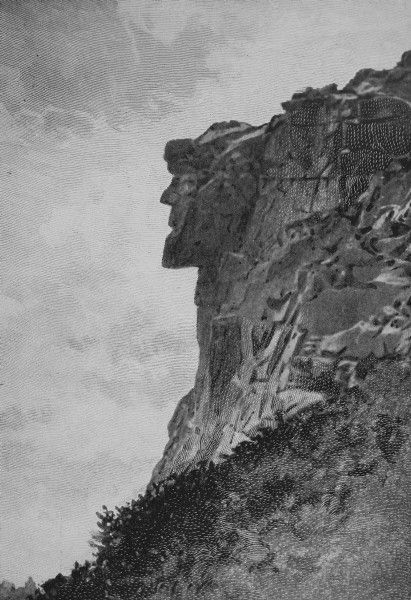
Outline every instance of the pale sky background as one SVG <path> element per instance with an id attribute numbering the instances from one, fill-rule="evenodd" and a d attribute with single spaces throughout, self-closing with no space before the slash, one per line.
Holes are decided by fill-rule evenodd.
<path id="1" fill-rule="evenodd" d="M 166 426 L 180 397 L 192 387 L 197 363 L 194 304 L 195 270 L 167 271 L 160 267 L 169 209 L 159 204 L 160 195 L 171 179 L 162 158 L 165 142 L 172 137 L 196 137 L 215 121 L 237 119 L 259 125 L 281 111 L 280 104 L 300 88 L 346 83 L 360 67 L 391 68 L 411 45 L 411 7 L 408 0 L 133 0 L 114 2 L 107 0 L 0 1 L 0 129 L 1 133 L 0 344 L 0 577 L 21 584 L 30 574 L 39 582 L 92 555 L 88 543 L 102 503 L 114 508 L 142 492 L 166 442 Z"/>

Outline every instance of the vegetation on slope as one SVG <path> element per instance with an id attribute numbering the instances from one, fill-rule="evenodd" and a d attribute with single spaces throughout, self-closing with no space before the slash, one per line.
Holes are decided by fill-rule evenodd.
<path id="1" fill-rule="evenodd" d="M 201 465 L 196 470 L 173 476 L 126 506 L 98 513 L 100 534 L 95 541 L 96 554 L 94 563 L 76 564 L 69 578 L 59 575 L 43 584 L 44 593 L 36 595 L 49 600 L 123 600 L 181 598 L 269 598 L 277 588 L 284 599 L 298 596 L 287 596 L 287 585 L 298 586 L 300 575 L 320 577 L 325 560 L 321 552 L 332 539 L 334 551 L 338 548 L 338 537 L 355 517 L 358 497 L 366 502 L 364 494 L 376 483 L 377 491 L 395 470 L 398 481 L 403 481 L 405 464 L 402 458 L 407 444 L 407 402 L 411 388 L 410 368 L 408 362 L 392 360 L 375 365 L 372 361 L 360 366 L 364 384 L 347 391 L 335 389 L 335 394 L 327 406 L 310 408 L 273 430 L 261 430 L 254 440 L 241 444 L 231 456 L 219 465 Z"/>
<path id="2" fill-rule="evenodd" d="M 0 586 L 0 600 L 24 600 L 29 597 L 35 594 L 36 589 L 36 585 L 31 577 L 29 577 L 24 586 L 16 587 L 13 583 L 3 580 Z"/>

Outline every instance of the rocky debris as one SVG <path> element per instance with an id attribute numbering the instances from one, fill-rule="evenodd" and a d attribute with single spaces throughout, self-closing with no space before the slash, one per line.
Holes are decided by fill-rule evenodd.
<path id="1" fill-rule="evenodd" d="M 352 389 L 378 361 L 392 357 L 409 364 L 411 339 L 410 237 L 411 213 L 411 54 L 407 52 L 393 69 L 384 71 L 362 70 L 340 91 L 334 83 L 319 90 L 309 88 L 283 103 L 284 114 L 274 116 L 267 125 L 256 127 L 234 121 L 215 124 L 197 139 L 173 140 L 166 145 L 165 156 L 173 180 L 160 201 L 171 206 L 169 225 L 173 228 L 165 243 L 163 265 L 170 268 L 199 267 L 195 299 L 198 309 L 199 366 L 194 387 L 177 408 L 169 428 L 170 441 L 153 475 L 153 482 L 196 465 L 200 461 L 218 461 L 231 452 L 237 444 L 252 437 L 261 426 L 275 428 L 278 423 L 317 403 L 325 405 L 336 389 Z"/>

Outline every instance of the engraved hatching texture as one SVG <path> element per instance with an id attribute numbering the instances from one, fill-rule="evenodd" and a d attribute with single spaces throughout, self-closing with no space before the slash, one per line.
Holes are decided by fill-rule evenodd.
<path id="1" fill-rule="evenodd" d="M 176 140 L 168 143 L 164 155 L 173 178 L 161 201 L 172 206 L 169 224 L 173 228 L 166 242 L 163 264 L 171 268 L 198 266 L 198 280 L 195 298 L 198 310 L 199 365 L 194 388 L 177 407 L 169 427 L 170 439 L 152 480 L 163 480 L 171 471 L 181 471 L 203 461 L 219 461 L 239 443 L 252 437 L 260 427 L 276 427 L 279 419 L 288 419 L 306 407 L 326 401 L 336 388 L 353 388 L 375 362 L 392 356 L 409 362 L 411 339 L 410 240 L 411 210 L 411 53 L 406 53 L 399 64 L 390 71 L 361 70 L 342 91 L 333 84 L 320 90 L 307 89 L 283 104 L 285 112 L 259 128 L 235 121 L 216 124 L 195 140 Z"/>

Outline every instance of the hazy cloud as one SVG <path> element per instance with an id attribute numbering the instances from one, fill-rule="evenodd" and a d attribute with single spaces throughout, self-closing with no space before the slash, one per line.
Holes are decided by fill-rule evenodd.
<path id="1" fill-rule="evenodd" d="M 218 36 L 205 22 L 194 18 L 196 10 L 187 10 L 191 15 L 170 40 L 154 27 L 148 2 L 137 3 L 141 8 L 137 11 L 107 0 L 93 1 L 27 0 L 19 2 L 6 2 L 1 4 L 2 30 L 0 41 L 0 84 L 3 107 L 21 126 L 49 133 L 71 131 L 80 135 L 90 134 L 95 118 L 103 118 L 114 125 L 138 118 L 160 116 L 176 107 L 175 100 L 192 95 L 198 80 L 205 78 L 216 78 L 217 72 L 206 65 L 208 52 L 218 41 Z"/>

